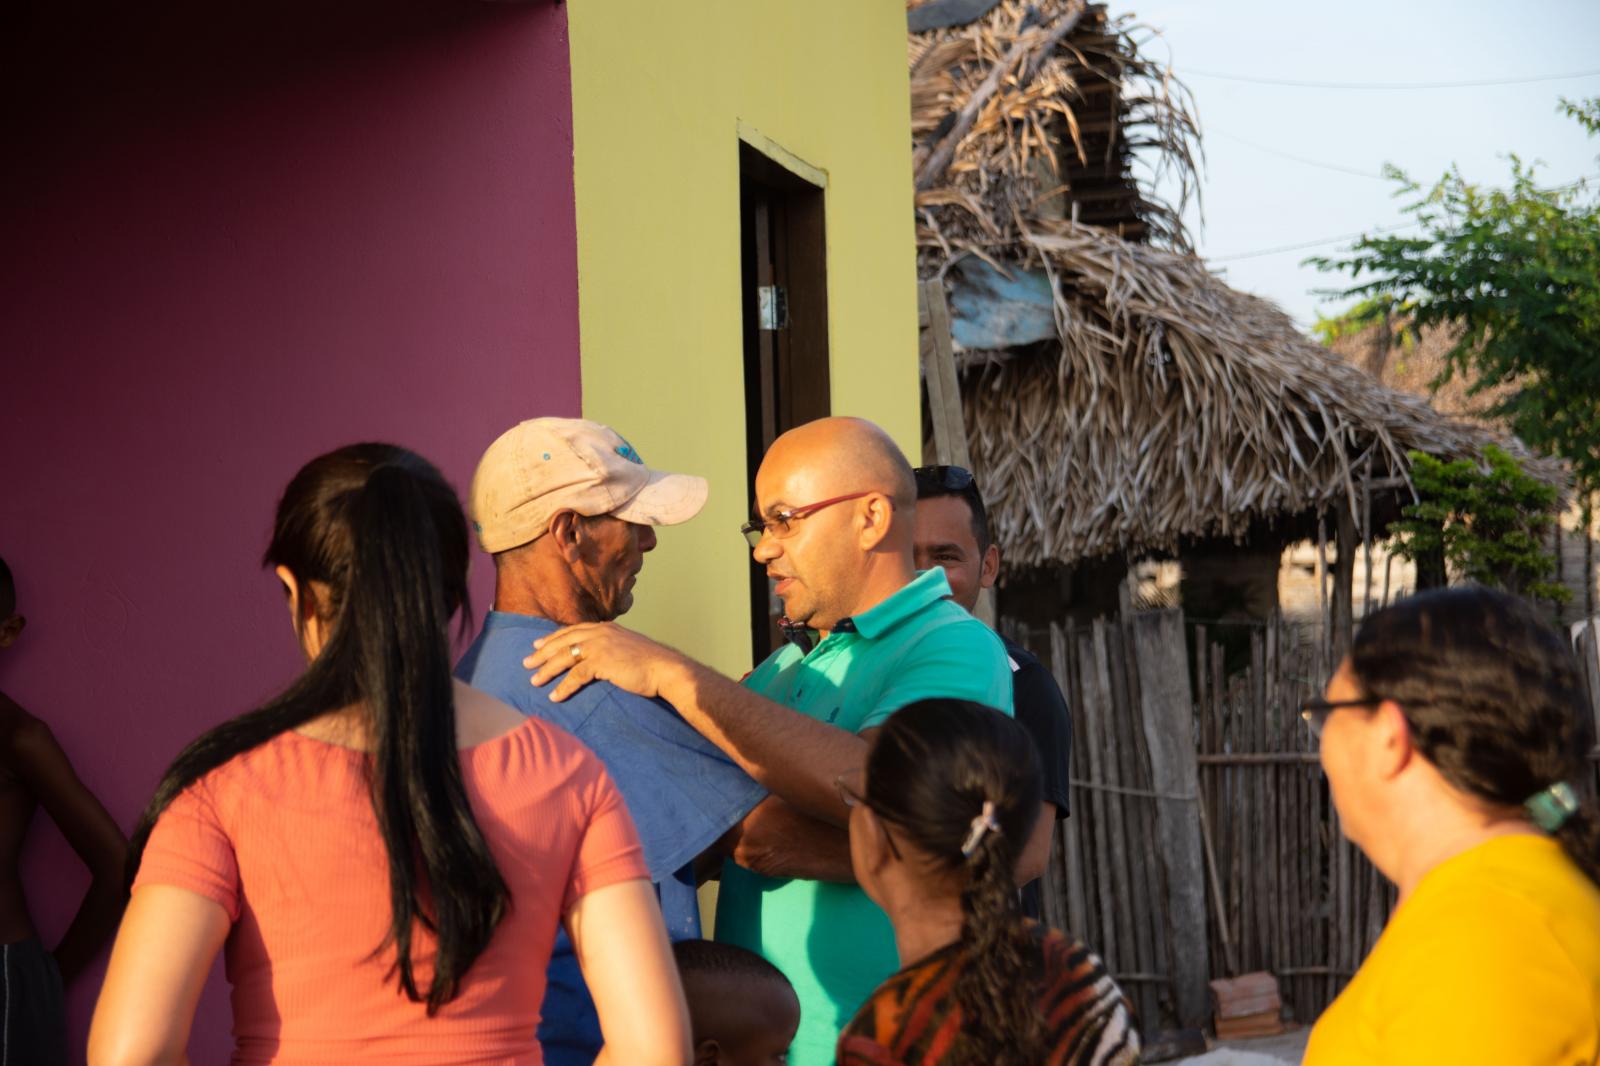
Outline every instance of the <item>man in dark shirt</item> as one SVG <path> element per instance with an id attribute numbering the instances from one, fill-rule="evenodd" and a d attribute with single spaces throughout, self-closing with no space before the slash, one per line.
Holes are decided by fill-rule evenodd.
<path id="1" fill-rule="evenodd" d="M 915 528 L 915 566 L 920 570 L 943 566 L 952 590 L 952 599 L 970 611 L 975 607 L 982 589 L 994 586 L 1000 567 L 1000 549 L 991 538 L 985 505 L 972 474 L 960 466 L 930 466 L 916 469 L 918 499 Z M 1069 711 L 1057 684 L 1047 668 L 1031 652 L 1002 637 L 1010 660 L 1016 719 L 1031 733 L 1040 754 L 1043 799 L 1041 815 L 1018 866 L 1023 869 L 1042 869 L 1048 860 L 1055 822 L 1068 816 L 1072 729 Z M 1036 880 L 1023 888 L 1023 908 L 1030 917 L 1039 917 L 1039 886 Z"/>

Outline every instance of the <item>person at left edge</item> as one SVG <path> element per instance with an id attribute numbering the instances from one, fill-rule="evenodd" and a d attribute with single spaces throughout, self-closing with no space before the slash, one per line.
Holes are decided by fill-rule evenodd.
<path id="1" fill-rule="evenodd" d="M 456 666 L 459 679 L 519 709 L 567 729 L 599 756 L 615 781 L 636 823 L 671 940 L 701 937 L 693 862 L 765 796 L 765 791 L 731 760 L 658 700 L 645 699 L 606 683 L 591 685 L 575 698 L 557 704 L 548 699 L 550 687 L 531 687 L 522 662 L 532 641 L 573 623 L 611 621 L 630 610 L 635 579 L 656 541 L 653 526 L 685 522 L 700 512 L 709 491 L 704 478 L 652 470 L 616 430 L 588 420 L 540 418 L 522 422 L 491 443 L 478 465 L 470 491 L 473 526 L 480 545 L 495 558 L 495 601 L 477 638 Z M 552 956 L 538 1034 L 550 1066 L 588 1066 L 603 1044 L 598 1019 L 569 940 L 560 934 Z"/>

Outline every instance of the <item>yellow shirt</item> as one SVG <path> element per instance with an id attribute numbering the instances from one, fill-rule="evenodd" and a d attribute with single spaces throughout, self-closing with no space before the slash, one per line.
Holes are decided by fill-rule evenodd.
<path id="1" fill-rule="evenodd" d="M 1396 913 L 1349 985 L 1321 1016 L 1311 1035 L 1304 1066 L 1449 1063 L 1453 1066 L 1571 1066 L 1593 1066 L 1600 1057 L 1600 892 L 1551 838 L 1529 835 L 1498 837 L 1456 856 L 1430 871 Z"/>

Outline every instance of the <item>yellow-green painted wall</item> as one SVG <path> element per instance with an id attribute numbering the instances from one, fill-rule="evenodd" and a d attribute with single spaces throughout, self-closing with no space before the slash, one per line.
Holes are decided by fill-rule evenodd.
<path id="1" fill-rule="evenodd" d="M 914 232 L 904 0 L 569 0 L 583 409 L 586 416 L 618 427 L 652 466 L 703 474 L 711 480 L 711 499 L 698 519 L 660 532 L 659 548 L 644 568 L 627 622 L 737 676 L 750 667 L 747 550 L 736 529 L 746 516 L 738 148 L 741 136 L 757 147 L 786 154 L 825 176 L 831 410 L 871 418 L 889 431 L 914 460 L 920 450 Z"/>

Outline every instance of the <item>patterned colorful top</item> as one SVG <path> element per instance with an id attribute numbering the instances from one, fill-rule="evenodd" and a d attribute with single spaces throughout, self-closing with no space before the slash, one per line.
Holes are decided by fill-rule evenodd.
<path id="1" fill-rule="evenodd" d="M 935 1066 L 954 1061 L 967 1025 L 955 997 L 955 981 L 970 957 L 958 941 L 892 976 L 866 1001 L 841 1035 L 837 1051 L 837 1066 Z M 1138 1063 L 1140 1042 L 1128 1004 L 1100 960 L 1083 945 L 1054 930 L 1030 923 L 1044 957 L 1044 977 L 1037 1001 L 1044 1018 L 1048 1054 L 1044 1066 L 1121 1066 Z"/>

